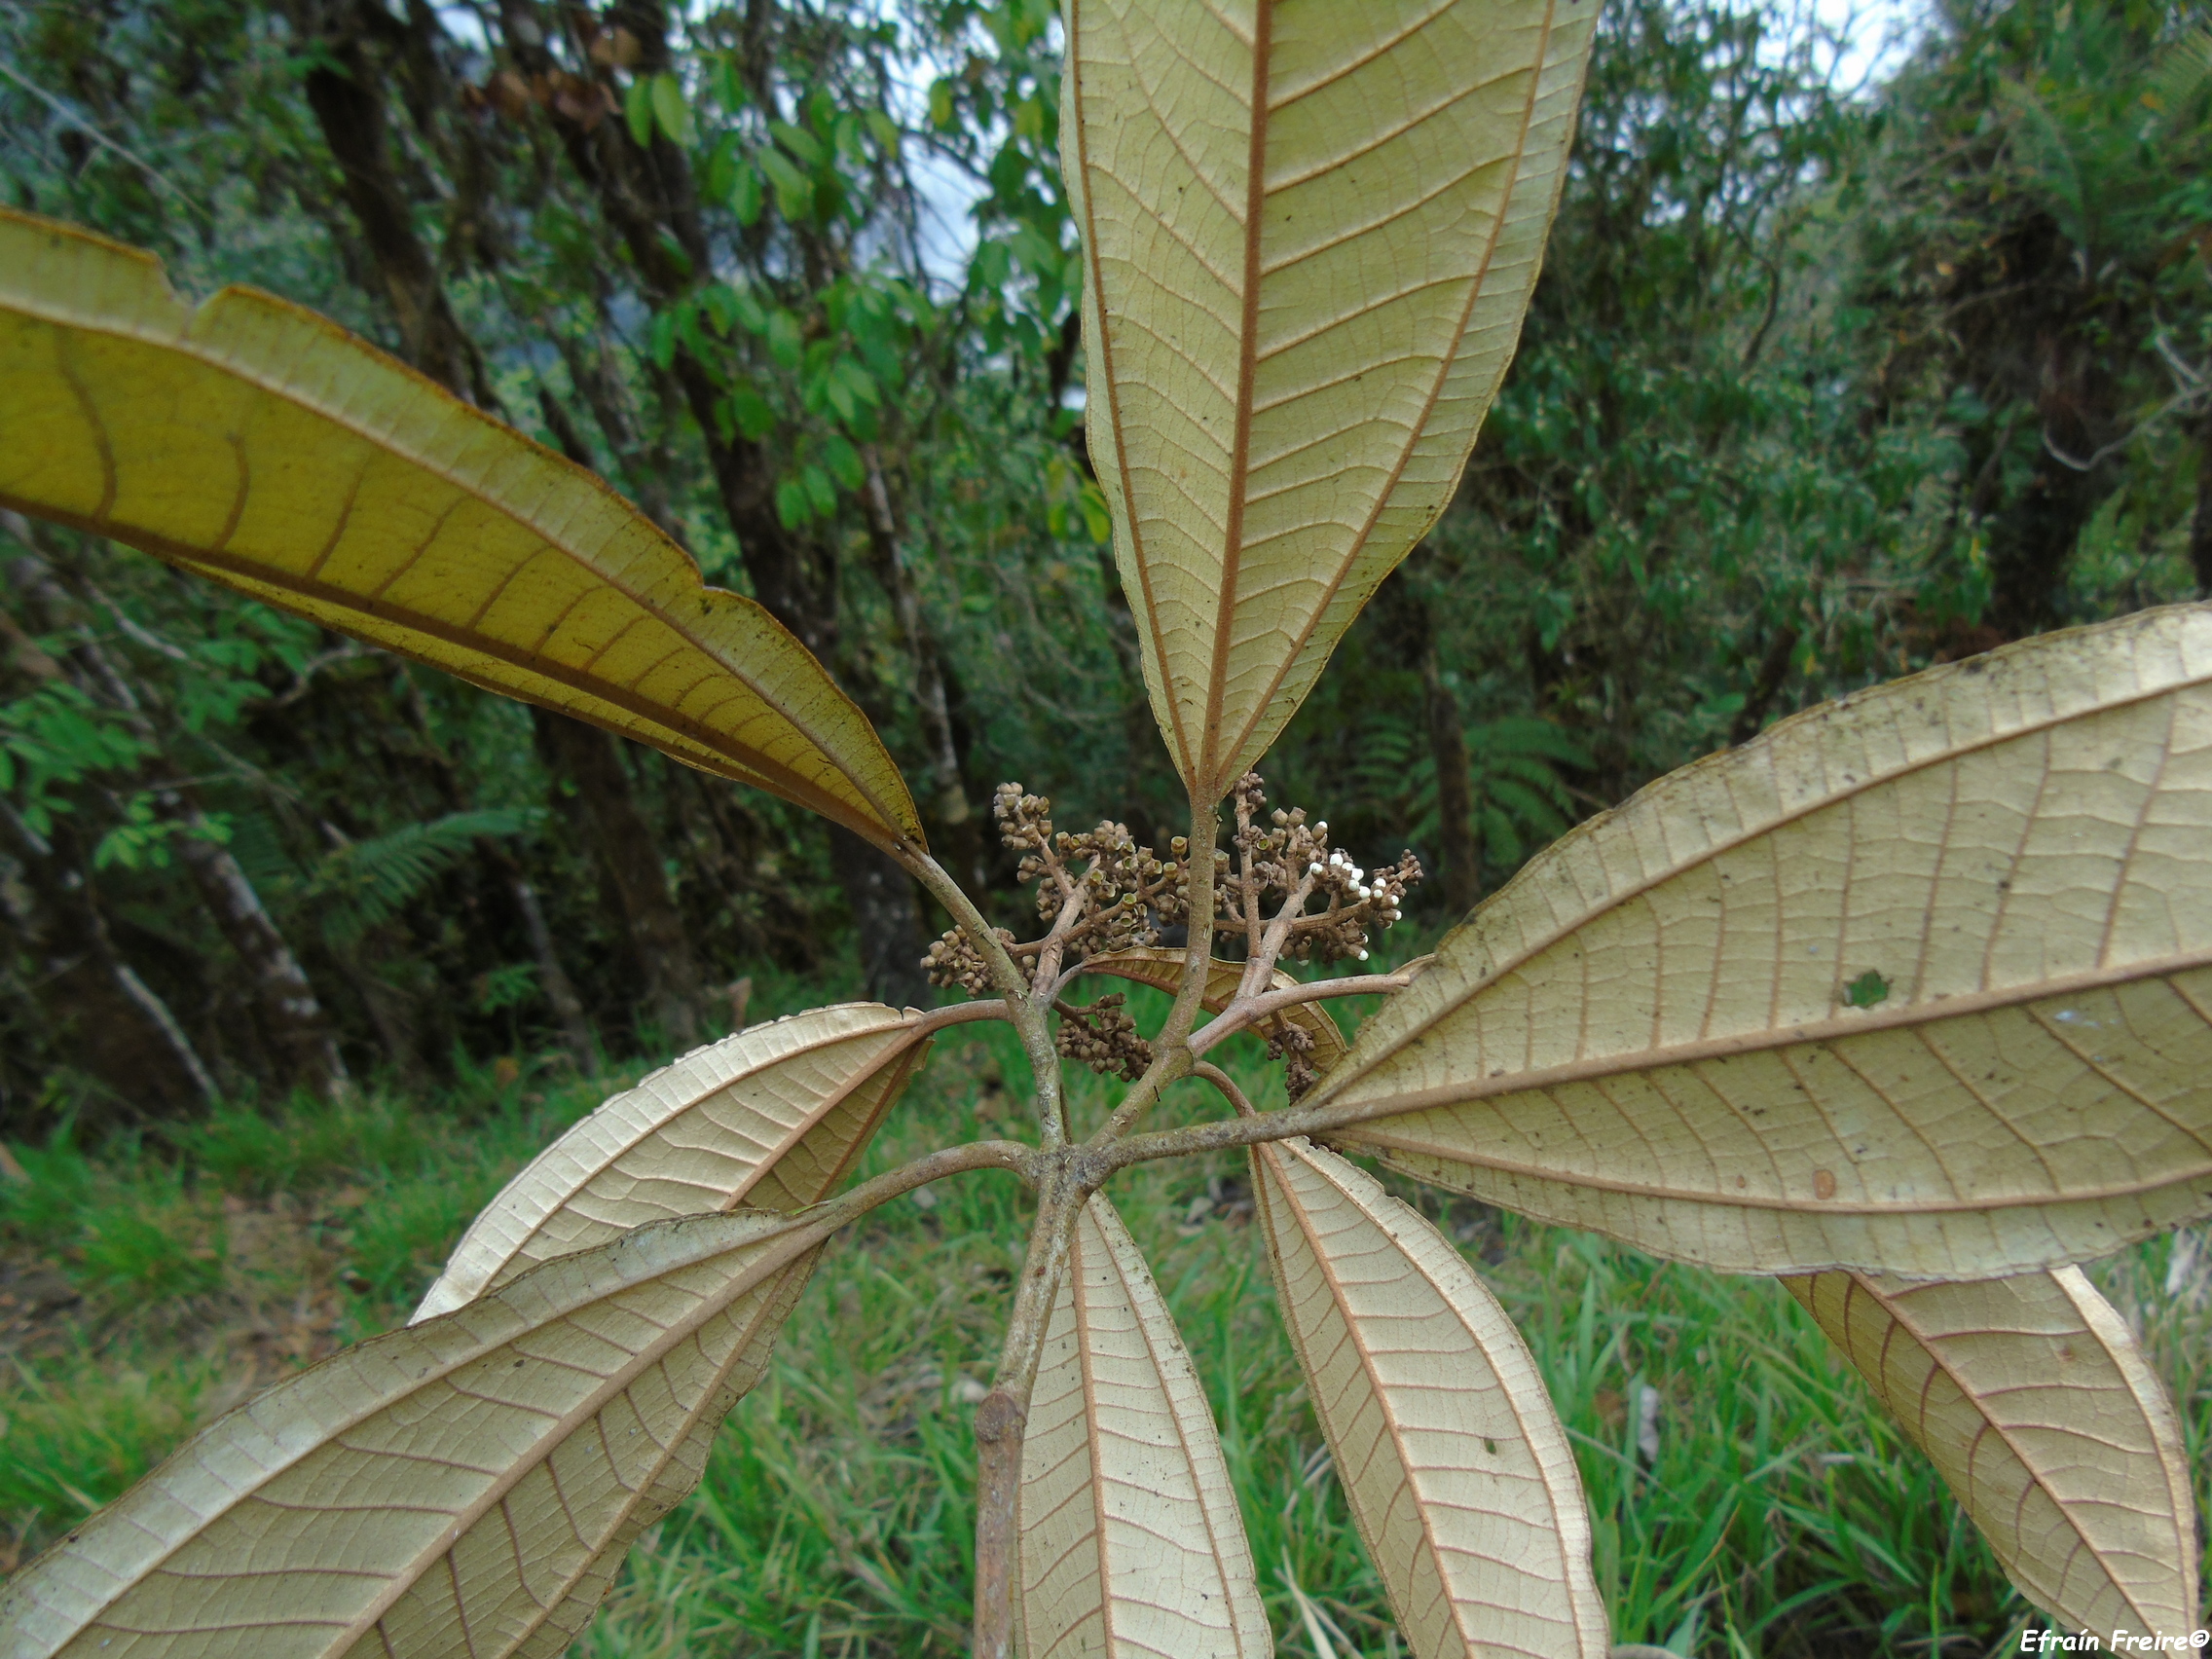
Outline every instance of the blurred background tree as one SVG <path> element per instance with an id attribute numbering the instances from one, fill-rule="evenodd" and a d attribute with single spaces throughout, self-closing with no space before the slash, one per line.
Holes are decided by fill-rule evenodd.
<path id="1" fill-rule="evenodd" d="M 327 313 L 609 480 L 727 584 L 755 594 L 814 649 L 888 734 L 947 862 L 1014 900 L 983 805 L 1004 777 L 1058 796 L 1063 823 L 1110 814 L 1158 838 L 1174 809 L 1083 442 L 1078 265 L 1057 180 L 1057 18 L 1049 0 L 750 0 L 729 7 L 426 0 L 0 0 L 0 180 L 15 203 L 159 250 L 192 290 L 245 279 Z M 2041 629 L 2193 596 L 2212 583 L 2211 34 L 2198 4 L 1947 0 L 1879 86 L 1840 85 L 1838 41 L 1783 4 L 1613 0 L 1605 18 L 1570 180 L 1520 352 L 1456 503 L 1361 621 L 1268 765 L 1281 792 L 1326 811 L 1346 844 L 1422 853 L 1434 926 L 1495 887 L 1544 840 L 1666 770 L 1837 692 Z M 661 1052 L 728 1028 L 751 972 L 805 972 L 894 1002 L 923 998 L 916 958 L 938 922 L 892 866 L 779 804 L 185 581 L 131 552 L 0 519 L 0 1129 L 192 1114 L 215 1094 L 436 1081 L 460 1061 L 516 1051 Z"/>

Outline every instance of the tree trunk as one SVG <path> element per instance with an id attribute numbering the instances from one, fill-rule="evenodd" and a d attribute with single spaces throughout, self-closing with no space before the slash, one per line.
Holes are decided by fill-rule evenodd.
<path id="1" fill-rule="evenodd" d="M 1747 742 L 1762 729 L 1766 716 L 1788 676 L 1801 635 L 1795 626 L 1785 626 L 1772 637 L 1755 673 L 1752 685 L 1731 727 L 1729 743 L 1732 748 Z"/>
<path id="2" fill-rule="evenodd" d="M 616 740 L 602 729 L 541 708 L 533 708 L 534 723 L 541 756 L 556 778 L 573 787 L 591 825 L 604 868 L 616 893 L 637 960 L 647 1012 L 668 1040 L 688 1049 L 699 1036 L 700 976 L 685 929 L 669 886 L 656 840 L 638 807 Z"/>
<path id="3" fill-rule="evenodd" d="M 871 556 L 878 582 L 891 599 L 900 642 L 914 666 L 914 692 L 929 754 L 930 779 L 921 793 L 936 818 L 940 858 L 966 883 L 980 884 L 981 821 L 968 798 L 949 706 L 940 652 L 900 551 L 899 524 L 878 456 L 870 448 L 866 458 L 866 516 Z"/>
<path id="4" fill-rule="evenodd" d="M 2212 597 L 2212 415 L 2199 422 L 2194 505 L 2191 530 L 2190 557 L 2199 598 Z"/>
<path id="5" fill-rule="evenodd" d="M 596 1060 L 591 1034 L 580 998 L 559 959 L 536 893 L 518 863 L 502 852 L 500 859 L 509 891 L 521 915 L 537 966 L 539 982 L 560 1026 L 565 1049 L 580 1074 L 589 1076 L 595 1069 Z"/>
<path id="6" fill-rule="evenodd" d="M 267 1041 L 285 1065 L 288 1080 L 330 1099 L 348 1085 L 346 1068 L 312 983 L 238 861 L 223 844 L 191 792 L 160 783 L 148 792 L 162 820 L 179 827 L 173 847 L 213 921 L 245 970 Z M 158 776 L 173 772 L 161 757 L 164 746 L 133 686 L 94 638 L 82 627 L 70 656 L 79 664 L 85 692 L 123 715 L 139 742 L 155 756 Z M 15 586 L 47 612 L 46 624 L 59 628 L 77 606 L 41 558 L 26 556 L 13 563 L 10 573 Z M 37 677 L 52 678 L 64 672 L 52 658 L 17 647 L 16 664 Z M 24 545 L 35 544 L 26 527 Z"/>
<path id="7" fill-rule="evenodd" d="M 1989 558 L 1991 581 L 1990 623 L 2008 639 L 2017 639 L 2062 625 L 2064 618 L 2061 601 L 2069 564 L 2083 529 L 2116 483 L 2110 466 L 2102 465 L 2083 471 L 2059 461 L 2046 451 L 2040 453 L 2023 489 L 2001 512 L 1991 527 Z"/>
<path id="8" fill-rule="evenodd" d="M 22 869 L 22 882 L 0 884 L 3 918 L 35 970 L 33 995 L 50 1035 L 67 1046 L 85 1071 L 134 1112 L 159 1119 L 180 1116 L 214 1103 L 217 1092 L 210 1075 L 169 1008 L 117 953 L 68 824 L 58 825 L 53 837 L 41 836 L 0 802 L 0 839 Z"/>
<path id="9" fill-rule="evenodd" d="M 866 841 L 840 826 L 829 826 L 832 864 L 851 907 L 866 998 L 896 1007 L 931 1007 L 935 1000 L 920 961 L 928 945 L 913 884 L 906 873 Z"/>
<path id="10" fill-rule="evenodd" d="M 1436 651 L 1432 641 L 1419 658 L 1426 728 L 1436 776 L 1439 828 L 1439 851 L 1446 907 L 1454 917 L 1464 916 L 1480 898 L 1480 854 L 1474 830 L 1471 769 L 1457 696 L 1443 681 Z"/>
<path id="11" fill-rule="evenodd" d="M 350 32 L 322 42 L 330 57 L 304 77 L 307 99 L 344 180 L 344 195 L 373 257 L 401 337 L 403 354 L 424 373 L 484 409 L 499 407 L 486 378 L 481 355 L 460 327 L 430 257 L 415 234 L 411 208 L 389 166 L 382 81 L 355 34 Z"/>
<path id="12" fill-rule="evenodd" d="M 310 980 L 236 858 L 213 838 L 200 809 L 174 792 L 164 792 L 155 797 L 184 831 L 173 838 L 176 851 L 227 942 L 245 968 L 264 1028 L 293 1079 L 327 1100 L 343 1092 L 348 1082 L 347 1070 Z"/>

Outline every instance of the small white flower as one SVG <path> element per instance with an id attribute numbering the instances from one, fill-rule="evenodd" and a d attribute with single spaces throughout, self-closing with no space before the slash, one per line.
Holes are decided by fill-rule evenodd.
<path id="1" fill-rule="evenodd" d="M 1356 951 L 1355 955 L 1357 961 L 1364 962 L 1368 960 L 1369 953 L 1364 947 Z"/>

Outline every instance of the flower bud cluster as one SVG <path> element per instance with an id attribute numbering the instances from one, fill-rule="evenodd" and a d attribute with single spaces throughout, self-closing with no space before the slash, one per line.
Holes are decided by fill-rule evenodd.
<path id="1" fill-rule="evenodd" d="M 1051 955 L 1055 967 L 1090 955 L 1159 943 L 1160 928 L 1188 918 L 1187 872 L 1179 859 L 1162 860 L 1134 840 L 1125 825 L 1108 821 L 1081 834 L 1054 830 L 1049 797 L 1026 793 L 1018 784 L 1006 783 L 994 792 L 993 810 L 1003 844 L 1020 854 L 1018 879 L 1037 882 L 1036 914 L 1052 925 L 1047 940 L 1018 945 L 1002 930 L 1001 937 L 1016 959 Z M 979 952 L 959 929 L 951 930 L 931 946 L 923 964 L 935 985 L 960 985 L 980 996 L 992 983 Z"/>
<path id="2" fill-rule="evenodd" d="M 1058 1052 L 1098 1072 L 1133 1082 L 1142 1076 L 1152 1059 L 1152 1047 L 1138 1032 L 1134 1021 L 1124 1011 L 1125 995 L 1117 993 L 1101 997 L 1087 1008 L 1058 1007 L 1062 1017 L 1055 1038 Z"/>
<path id="3" fill-rule="evenodd" d="M 1318 1080 L 1318 1070 L 1312 1059 L 1314 1043 L 1309 1031 L 1284 1017 L 1279 1016 L 1263 1028 L 1268 1058 L 1284 1060 L 1286 1092 L 1289 1100 L 1296 1101 Z"/>
<path id="4" fill-rule="evenodd" d="M 1260 775 L 1247 772 L 1232 791 L 1237 825 L 1232 839 L 1236 868 L 1217 874 L 1217 903 L 1221 916 L 1254 931 L 1253 947 L 1258 948 L 1261 918 L 1291 905 L 1279 955 L 1300 961 L 1367 960 L 1369 928 L 1387 928 L 1401 919 L 1405 892 L 1423 876 L 1419 860 L 1408 850 L 1397 864 L 1370 873 L 1329 843 L 1327 821 L 1309 822 L 1304 808 L 1275 809 L 1262 822 L 1268 801 Z M 1323 906 L 1315 912 L 1305 908 L 1316 899 Z"/>
<path id="5" fill-rule="evenodd" d="M 988 995 L 993 987 L 992 974 L 980 951 L 963 929 L 956 928 L 948 931 L 931 944 L 922 961 L 930 983 L 940 986 L 958 986 L 978 997 Z M 994 929 L 999 940 L 1011 950 L 1016 945 L 1014 936 L 1006 929 Z"/>
<path id="6" fill-rule="evenodd" d="M 1004 846 L 1022 854 L 1017 872 L 1023 883 L 1037 879 L 1051 868 L 1049 850 L 1053 832 L 1050 798 L 1024 793 L 1019 784 L 1009 782 L 996 787 L 992 807 Z"/>
<path id="7" fill-rule="evenodd" d="M 1023 854 L 1017 872 L 1021 881 L 1038 881 L 1037 913 L 1043 920 L 1057 921 L 1073 897 L 1081 896 L 1077 916 L 1064 938 L 1067 947 L 1085 955 L 1158 943 L 1160 927 L 1184 919 L 1188 910 L 1185 873 L 1179 862 L 1158 858 L 1150 847 L 1137 845 L 1125 825 L 1107 821 L 1083 833 L 1056 832 L 1050 817 L 1050 798 L 1024 793 L 1016 784 L 1004 784 L 993 801 L 1004 844 Z"/>

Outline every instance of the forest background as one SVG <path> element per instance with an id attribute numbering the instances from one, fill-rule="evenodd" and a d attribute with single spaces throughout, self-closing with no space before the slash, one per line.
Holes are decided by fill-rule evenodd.
<path id="1" fill-rule="evenodd" d="M 427 0 L 0 0 L 0 186 L 14 203 L 158 251 L 189 291 L 247 280 L 329 315 L 609 481 L 692 552 L 714 581 L 754 594 L 815 651 L 887 736 L 948 867 L 1010 913 L 1021 902 L 986 807 L 1004 778 L 1052 795 L 1063 826 L 1113 817 L 1159 845 L 1180 821 L 1085 448 L 1076 238 L 1057 184 L 1057 10 L 1047 0 L 746 0 L 730 7 Z M 1787 0 L 1608 0 L 1564 202 L 1518 356 L 1444 520 L 1372 603 L 1265 766 L 1273 793 L 1328 816 L 1338 842 L 1383 858 L 1410 844 L 1432 872 L 1408 927 L 1430 938 L 1570 824 L 1804 706 L 2014 638 L 2212 591 L 2212 43 L 2205 7 L 2167 0 L 1943 0 L 1876 85 L 1840 85 L 1838 37 Z M 27 1278 L 212 1296 L 240 1230 L 105 1244 L 88 1194 L 124 1165 L 184 1206 L 215 1153 L 259 1172 L 221 1201 L 268 1210 L 313 1171 L 266 1148 L 344 1117 L 353 1149 L 323 1172 L 342 1196 L 363 1128 L 489 1171 L 530 1149 L 487 1101 L 573 1114 L 648 1060 L 831 992 L 926 1004 L 919 957 L 944 920 L 857 837 L 561 717 L 512 704 L 190 580 L 126 549 L 0 516 L 0 1208 Z M 55 1431 L 92 1439 L 5 1493 L 19 1554 L 124 1482 L 239 1382 L 148 1399 L 137 1417 Z M 293 1362 L 389 1318 L 482 1192 L 465 1187 L 405 1229 L 387 1272 L 336 1223 L 321 1270 L 359 1295 L 286 1351 Z M 863 1547 L 849 1541 L 826 1571 L 874 1610 L 837 1629 L 931 1629 L 926 1609 L 884 1624 Z M 1691 1586 L 1648 1619 L 1651 1641 L 1720 1614 Z M 1911 1627 L 1940 1647 L 1944 1611 Z"/>

